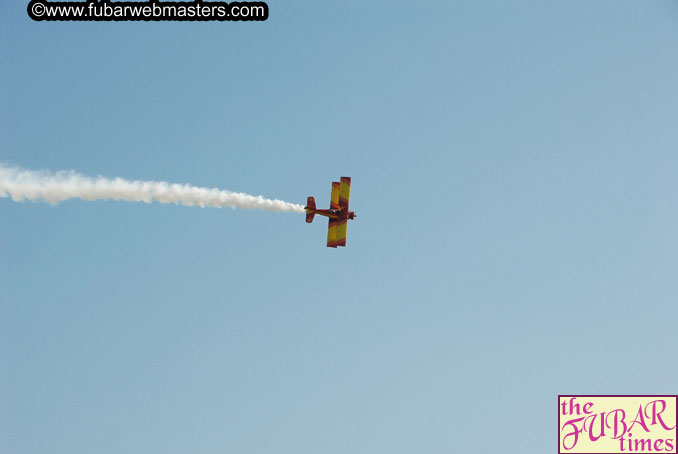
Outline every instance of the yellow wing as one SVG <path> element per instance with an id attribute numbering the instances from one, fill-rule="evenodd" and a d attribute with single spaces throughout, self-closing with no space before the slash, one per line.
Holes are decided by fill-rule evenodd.
<path id="1" fill-rule="evenodd" d="M 341 209 L 341 214 L 337 220 L 336 233 L 336 242 L 337 246 L 345 246 L 346 244 L 348 219 L 349 213 L 350 187 L 351 181 L 351 177 L 341 177 L 340 181 L 339 198 L 339 205 Z"/>
<path id="2" fill-rule="evenodd" d="M 339 209 L 340 186 L 340 182 L 332 182 L 331 198 L 330 205 L 330 209 Z"/>
<path id="3" fill-rule="evenodd" d="M 349 177 L 341 177 L 340 181 L 339 198 L 338 202 L 340 207 L 348 209 L 350 196 L 350 192 L 351 178 Z"/>
<path id="4" fill-rule="evenodd" d="M 329 218 L 328 230 L 327 243 L 327 247 L 332 247 L 337 248 L 337 220 Z"/>
<path id="5" fill-rule="evenodd" d="M 347 231 L 348 219 L 342 219 L 337 221 L 336 232 L 336 246 L 346 246 Z"/>

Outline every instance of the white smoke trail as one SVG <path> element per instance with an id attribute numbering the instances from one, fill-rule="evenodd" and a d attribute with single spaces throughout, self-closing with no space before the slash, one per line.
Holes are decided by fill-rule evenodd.
<path id="1" fill-rule="evenodd" d="M 152 181 L 130 181 L 119 178 L 110 179 L 100 176 L 93 178 L 71 171 L 47 172 L 27 170 L 15 167 L 8 167 L 0 164 L 0 197 L 9 197 L 16 202 L 44 200 L 54 205 L 68 199 L 77 198 L 90 201 L 101 200 L 120 200 L 134 202 L 150 202 L 170 203 L 187 206 L 214 207 L 223 207 L 304 213 L 303 206 L 279 200 L 273 200 L 262 197 L 213 188 L 197 187 L 185 184 L 174 184 Z"/>

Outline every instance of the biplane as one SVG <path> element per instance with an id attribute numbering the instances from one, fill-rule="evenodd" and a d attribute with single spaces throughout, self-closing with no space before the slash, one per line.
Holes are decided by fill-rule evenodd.
<path id="1" fill-rule="evenodd" d="M 339 182 L 332 182 L 330 205 L 329 210 L 316 209 L 315 199 L 311 196 L 307 198 L 307 204 L 304 208 L 306 213 L 306 222 L 311 224 L 316 214 L 329 218 L 327 242 L 327 247 L 346 246 L 347 230 L 348 219 L 353 220 L 356 216 L 355 212 L 349 210 L 350 189 L 351 181 L 351 177 L 341 177 Z"/>

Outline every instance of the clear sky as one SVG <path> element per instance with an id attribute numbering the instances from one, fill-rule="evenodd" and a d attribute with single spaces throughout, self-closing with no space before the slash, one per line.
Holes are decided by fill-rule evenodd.
<path id="1" fill-rule="evenodd" d="M 677 393 L 678 297 L 678 6 L 672 1 L 430 1 L 270 1 L 270 20 L 256 23 L 37 23 L 27 17 L 25 0 L 0 2 L 0 162 L 32 169 L 73 169 L 89 175 L 161 180 L 230 189 L 300 203 L 310 194 L 324 207 L 329 203 L 330 182 L 345 174 L 353 178 L 351 205 L 359 215 L 350 225 L 346 249 L 325 248 L 326 223 L 305 224 L 300 214 L 111 202 L 17 203 L 0 198 L 0 451 L 10 453 L 270 453 L 555 452 L 558 394 Z"/>

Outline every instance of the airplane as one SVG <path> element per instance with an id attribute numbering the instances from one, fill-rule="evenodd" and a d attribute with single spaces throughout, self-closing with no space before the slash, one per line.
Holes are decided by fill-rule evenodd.
<path id="1" fill-rule="evenodd" d="M 307 204 L 304 208 L 306 213 L 306 223 L 312 223 L 313 219 L 316 214 L 330 218 L 329 219 L 327 242 L 328 247 L 346 246 L 347 228 L 348 219 L 353 220 L 356 216 L 355 212 L 349 210 L 350 189 L 351 177 L 341 177 L 339 182 L 332 182 L 330 206 L 328 210 L 316 209 L 315 199 L 311 195 L 307 199 Z"/>

